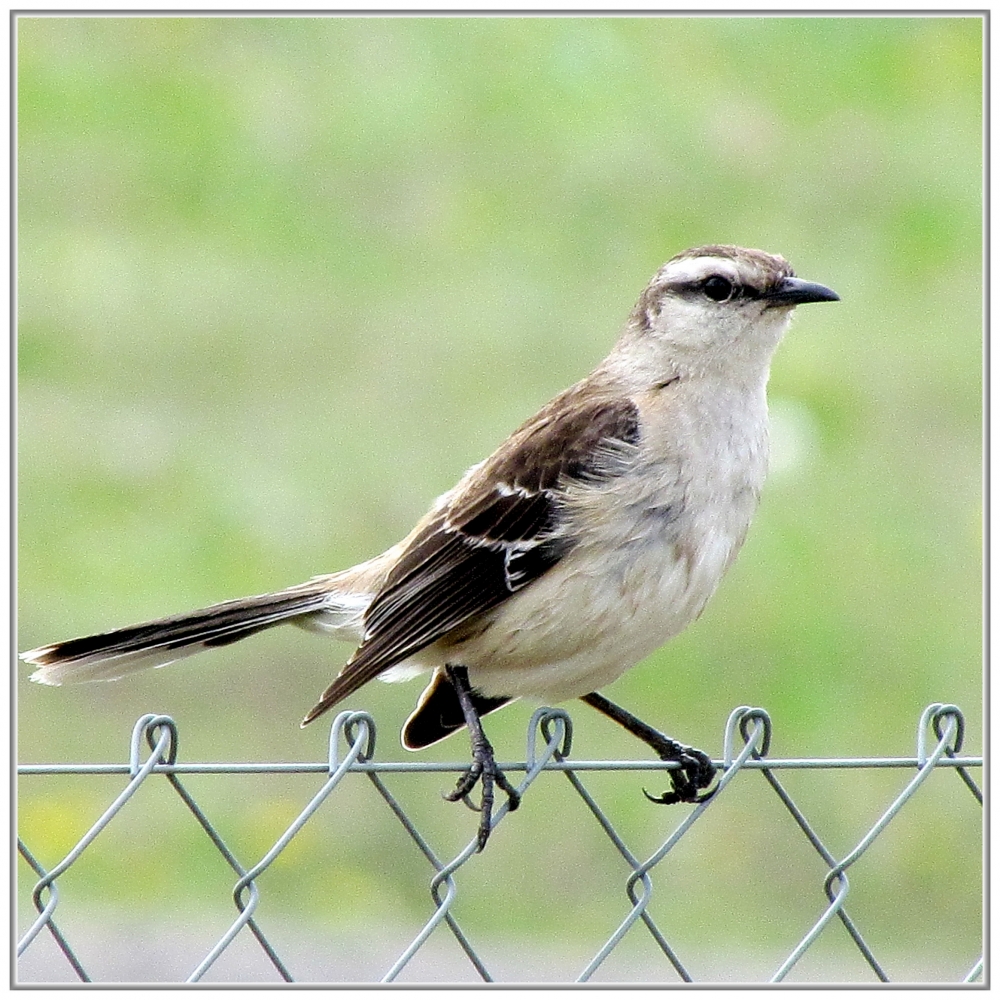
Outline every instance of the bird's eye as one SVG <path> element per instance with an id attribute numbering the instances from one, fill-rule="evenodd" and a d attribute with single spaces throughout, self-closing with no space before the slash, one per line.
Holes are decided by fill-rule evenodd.
<path id="1" fill-rule="evenodd" d="M 714 275 L 707 278 L 702 285 L 703 292 L 711 299 L 717 302 L 723 302 L 729 299 L 734 293 L 734 287 L 732 283 L 724 277 L 718 275 Z"/>

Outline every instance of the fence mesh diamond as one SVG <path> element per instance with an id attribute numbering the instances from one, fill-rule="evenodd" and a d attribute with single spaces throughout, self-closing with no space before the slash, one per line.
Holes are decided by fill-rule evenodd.
<path id="1" fill-rule="evenodd" d="M 423 775 L 459 774 L 464 764 L 378 761 L 375 722 L 366 712 L 342 712 L 331 727 L 328 761 L 313 763 L 187 763 L 178 759 L 178 727 L 167 716 L 145 715 L 134 725 L 127 764 L 30 764 L 19 767 L 21 791 L 34 782 L 100 783 L 90 802 L 109 792 L 98 817 L 65 850 L 59 816 L 23 821 L 18 844 L 23 869 L 22 932 L 17 946 L 20 982 L 161 981 L 575 981 L 581 982 L 804 981 L 913 981 L 921 978 L 920 962 L 905 958 L 883 922 L 892 902 L 864 893 L 886 831 L 907 824 L 904 843 L 946 834 L 941 869 L 934 877 L 940 897 L 965 897 L 968 911 L 977 913 L 982 889 L 950 862 L 959 850 L 975 854 L 982 821 L 958 816 L 959 809 L 979 811 L 983 796 L 972 774 L 983 759 L 962 754 L 965 720 L 956 705 L 932 704 L 919 720 L 913 757 L 777 758 L 769 756 L 773 724 L 762 708 L 737 707 L 726 723 L 718 792 L 702 805 L 662 810 L 669 818 L 653 850 L 615 817 L 602 781 L 641 771 L 654 782 L 671 763 L 572 758 L 572 718 L 563 710 L 539 709 L 530 720 L 524 761 L 503 765 L 529 805 L 558 810 L 570 834 L 586 824 L 604 846 L 599 869 L 572 857 L 573 845 L 539 841 L 530 852 L 557 880 L 542 883 L 531 872 L 486 865 L 502 835 L 532 837 L 532 824 L 507 821 L 506 803 L 495 812 L 495 832 L 483 855 L 475 852 L 475 838 L 454 852 L 403 792 Z M 167 864 L 144 895 L 104 858 L 84 881 L 73 879 L 127 811 L 142 810 L 148 850 L 156 852 L 170 798 L 188 816 L 186 836 L 192 836 L 190 882 L 231 899 L 231 917 L 196 900 L 169 905 L 162 887 L 173 876 Z M 301 844 L 323 838 L 331 818 L 353 825 L 358 852 L 384 850 L 384 886 L 352 886 L 348 861 L 331 873 L 300 870 L 301 892 L 348 917 L 329 930 L 306 931 L 283 910 L 267 908 L 267 872 L 294 872 Z M 726 940 L 722 914 L 751 880 L 748 873 L 732 873 L 732 900 L 719 899 L 719 915 L 685 904 L 685 887 L 707 867 L 724 869 L 736 857 L 753 857 L 766 889 L 754 903 L 762 944 L 758 949 Z M 282 833 L 275 838 L 273 817 L 248 839 L 241 830 L 227 842 L 228 813 L 205 780 L 236 782 L 268 775 L 292 788 L 311 783 L 301 802 L 290 792 L 280 803 Z M 791 793 L 792 779 L 813 780 L 821 773 L 885 773 L 880 802 L 863 790 L 845 800 L 856 807 L 850 844 L 826 842 L 829 813 L 804 784 Z M 525 905 L 552 909 L 547 921 L 563 950 L 533 952 L 530 941 L 491 937 L 482 910 L 519 912 Z M 949 965 L 926 972 L 928 980 L 977 982 L 984 978 L 978 921 L 966 922 L 958 934 L 941 934 Z M 756 837 L 749 854 L 694 856 L 691 848 L 714 815 L 725 816 L 725 843 Z M 593 919 L 579 920 L 559 890 L 570 885 L 578 895 L 610 884 Z M 362 810 L 389 810 L 401 836 L 387 845 L 358 819 Z M 394 858 L 405 850 L 424 870 L 417 884 L 402 885 Z M 797 906 L 788 906 L 783 873 L 795 867 L 800 873 Z M 752 828 L 739 811 L 745 803 L 765 820 Z M 359 796 L 358 782 L 370 783 L 370 795 Z M 461 904 L 471 896 L 479 905 L 464 912 Z"/>

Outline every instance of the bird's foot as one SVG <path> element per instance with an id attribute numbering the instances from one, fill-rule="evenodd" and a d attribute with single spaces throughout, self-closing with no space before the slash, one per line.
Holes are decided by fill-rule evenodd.
<path id="1" fill-rule="evenodd" d="M 520 805 L 520 793 L 516 790 L 496 763 L 492 746 L 485 739 L 481 742 L 474 740 L 472 765 L 460 777 L 454 790 L 444 796 L 449 802 L 462 800 L 481 813 L 477 838 L 477 851 L 483 851 L 491 831 L 495 787 L 499 787 L 508 797 L 508 809 L 513 812 Z M 474 806 L 467 797 L 478 782 L 482 785 L 481 801 L 479 807 Z"/>
<path id="2" fill-rule="evenodd" d="M 644 794 L 652 801 L 662 804 L 674 804 L 679 802 L 700 803 L 708 800 L 714 794 L 714 790 L 703 794 L 698 794 L 712 783 L 716 769 L 708 755 L 701 751 L 681 744 L 650 726 L 597 692 L 593 692 L 580 697 L 583 701 L 620 725 L 654 750 L 662 760 L 678 762 L 681 766 L 669 771 L 672 789 L 659 796 L 652 796 L 644 790 Z"/>
<path id="3" fill-rule="evenodd" d="M 708 788 L 715 776 L 716 768 L 709 756 L 702 751 L 686 746 L 664 737 L 663 743 L 654 747 L 662 760 L 679 762 L 681 766 L 669 772 L 672 788 L 658 796 L 654 796 L 643 790 L 649 801 L 667 805 L 681 802 L 688 803 L 701 803 L 709 800 L 715 794 L 715 789 L 701 794 L 701 789 Z"/>

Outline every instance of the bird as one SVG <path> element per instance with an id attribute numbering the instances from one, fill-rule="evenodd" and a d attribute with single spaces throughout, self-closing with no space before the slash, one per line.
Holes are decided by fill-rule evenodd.
<path id="1" fill-rule="evenodd" d="M 719 243 L 688 249 L 667 261 L 645 286 L 609 354 L 584 378 L 560 393 L 435 501 L 407 537 L 367 562 L 272 593 L 226 601 L 192 612 L 38 647 L 19 655 L 37 668 L 30 679 L 45 685 L 113 679 L 237 641 L 286 622 L 352 642 L 357 648 L 302 721 L 305 726 L 376 677 L 391 681 L 431 674 L 400 735 L 405 749 L 420 750 L 466 727 L 473 760 L 446 798 L 472 804 L 468 794 L 481 785 L 476 850 L 483 850 L 492 829 L 496 788 L 515 810 L 521 797 L 498 765 L 481 718 L 522 697 L 552 704 L 579 698 L 632 733 L 675 767 L 668 770 L 671 788 L 652 801 L 700 803 L 710 796 L 716 768 L 708 754 L 673 740 L 598 692 L 697 619 L 744 542 L 765 479 L 768 456 L 767 386 L 772 358 L 798 304 L 839 300 L 830 287 L 798 278 L 783 256 Z"/>

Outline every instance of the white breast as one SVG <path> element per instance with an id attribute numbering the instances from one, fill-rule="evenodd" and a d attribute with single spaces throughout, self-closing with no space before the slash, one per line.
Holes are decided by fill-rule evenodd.
<path id="1" fill-rule="evenodd" d="M 579 543 L 557 566 L 502 606 L 487 629 L 449 652 L 460 654 L 474 685 L 487 695 L 526 695 L 553 702 L 578 697 L 609 683 L 696 619 L 740 549 L 756 505 L 766 466 L 766 413 L 762 392 L 743 402 L 734 422 L 733 399 L 723 407 L 686 405 L 692 426 L 682 429 L 683 450 L 669 443 L 678 441 L 675 421 L 666 448 L 653 436 L 633 471 L 607 485 L 579 488 L 572 496 L 572 526 Z M 725 423 L 715 416 L 724 410 Z"/>

